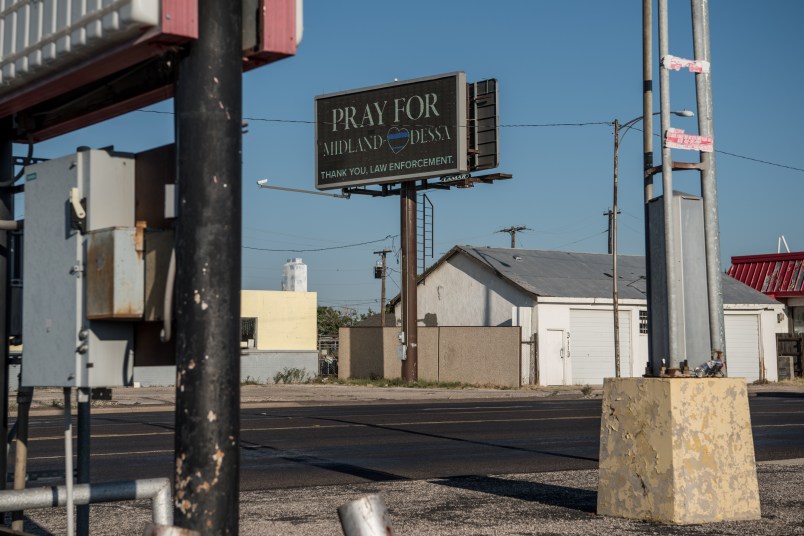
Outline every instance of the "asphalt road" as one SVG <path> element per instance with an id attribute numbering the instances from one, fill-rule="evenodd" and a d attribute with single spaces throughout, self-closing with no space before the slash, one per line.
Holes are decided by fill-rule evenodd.
<path id="1" fill-rule="evenodd" d="M 497 474 L 530 473 L 597 468 L 601 400 L 553 400 L 506 400 L 329 406 L 259 409 L 244 409 L 241 414 L 241 487 L 244 491 L 369 482 L 382 482 Z M 173 412 L 121 413 L 92 415 L 92 481 L 171 476 L 173 469 Z M 750 403 L 757 461 L 804 458 L 804 397 L 799 393 L 751 397 Z M 63 421 L 61 417 L 31 417 L 29 452 L 30 486 L 58 483 L 63 472 Z"/>

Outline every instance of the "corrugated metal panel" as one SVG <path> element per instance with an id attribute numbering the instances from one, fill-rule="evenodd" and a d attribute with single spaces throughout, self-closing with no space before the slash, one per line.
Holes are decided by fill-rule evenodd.
<path id="1" fill-rule="evenodd" d="M 0 13 L 0 92 L 23 84 L 45 73 L 63 68 L 136 34 L 146 28 L 159 25 L 160 4 L 158 0 L 104 0 L 97 2 L 75 2 L 68 0 L 6 0 Z"/>
<path id="2" fill-rule="evenodd" d="M 730 276 L 763 293 L 772 297 L 789 297 L 804 296 L 804 252 L 735 257 L 732 258 L 732 265 L 727 272 Z"/>
<path id="3" fill-rule="evenodd" d="M 522 249 L 494 248 L 480 248 L 468 246 L 457 246 L 456 250 L 467 254 L 534 296 L 591 298 L 612 299 L 611 255 Z M 646 299 L 645 286 L 645 267 L 644 256 L 618 256 L 619 294 L 620 299 Z M 722 280 L 724 304 L 773 304 L 777 302 L 742 283 L 724 274 Z"/>

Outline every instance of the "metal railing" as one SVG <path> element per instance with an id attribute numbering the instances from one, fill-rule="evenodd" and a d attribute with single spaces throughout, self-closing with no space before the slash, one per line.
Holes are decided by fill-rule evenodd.
<path id="1" fill-rule="evenodd" d="M 156 478 L 93 484 L 75 484 L 72 490 L 74 505 L 144 499 L 152 499 L 153 520 L 154 524 L 171 526 L 173 522 L 172 487 L 170 479 L 165 478 Z M 30 488 L 22 490 L 8 490 L 0 491 L 0 512 L 4 512 L 63 506 L 67 506 L 67 486 L 52 486 L 50 487 Z"/>

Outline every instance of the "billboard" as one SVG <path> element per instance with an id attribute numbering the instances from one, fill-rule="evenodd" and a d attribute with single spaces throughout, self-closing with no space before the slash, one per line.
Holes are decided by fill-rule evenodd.
<path id="1" fill-rule="evenodd" d="M 329 189 L 385 183 L 394 183 L 467 171 L 466 90 L 465 73 L 453 73 L 319 96 L 315 97 L 316 139 L 316 189 Z"/>

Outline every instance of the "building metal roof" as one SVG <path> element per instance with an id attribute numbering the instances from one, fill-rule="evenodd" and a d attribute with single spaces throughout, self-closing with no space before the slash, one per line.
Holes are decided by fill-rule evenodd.
<path id="1" fill-rule="evenodd" d="M 612 257 L 608 254 L 582 253 L 525 249 L 455 246 L 418 278 L 420 282 L 455 255 L 465 255 L 533 297 L 563 297 L 612 299 Z M 645 261 L 643 256 L 618 255 L 618 299 L 646 299 Z M 722 286 L 724 304 L 779 304 L 775 300 L 724 274 Z M 398 295 L 391 303 L 398 301 Z"/>
<path id="2" fill-rule="evenodd" d="M 730 276 L 763 293 L 773 298 L 804 297 L 804 252 L 795 252 L 791 253 L 783 253 L 732 257 L 732 265 L 727 272 Z"/>

